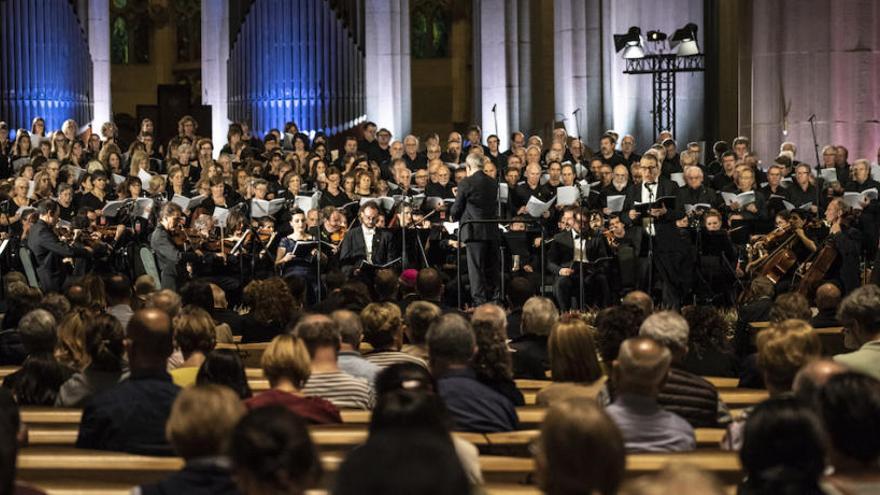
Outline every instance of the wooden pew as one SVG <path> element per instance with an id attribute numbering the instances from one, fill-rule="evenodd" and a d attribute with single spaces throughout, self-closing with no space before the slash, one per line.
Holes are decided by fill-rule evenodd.
<path id="1" fill-rule="evenodd" d="M 20 369 L 20 367 L 18 366 L 0 366 L 0 380 Z"/>
<path id="2" fill-rule="evenodd" d="M 814 330 L 818 335 L 822 344 L 823 356 L 831 356 L 843 353 L 850 352 L 844 345 L 844 338 L 843 327 L 827 327 L 825 328 L 818 328 Z M 770 322 L 753 322 L 749 324 L 755 331 L 753 334 L 753 341 L 755 336 L 761 330 L 769 327 Z"/>
<path id="3" fill-rule="evenodd" d="M 264 351 L 268 347 L 268 343 L 235 343 L 231 344 L 217 344 L 215 348 L 218 349 L 229 349 L 238 351 L 238 352 L 245 367 L 256 368 L 260 368 L 260 360 Z"/>

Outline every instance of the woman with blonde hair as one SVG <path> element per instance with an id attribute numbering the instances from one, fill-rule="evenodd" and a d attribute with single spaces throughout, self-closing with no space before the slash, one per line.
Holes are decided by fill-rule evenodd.
<path id="1" fill-rule="evenodd" d="M 207 354 L 213 350 L 216 342 L 214 321 L 208 312 L 197 306 L 189 305 L 184 307 L 173 319 L 174 339 L 183 356 L 184 361 L 181 366 L 171 371 L 171 375 L 175 384 L 181 387 L 187 387 L 195 384 L 199 369 L 206 359 Z"/>
<path id="2" fill-rule="evenodd" d="M 600 364 L 594 339 L 594 330 L 582 320 L 576 317 L 570 317 L 555 324 L 548 340 L 548 351 L 553 382 L 538 393 L 536 400 L 536 405 L 549 406 L 560 401 L 572 398 L 584 398 L 594 400 L 605 383 Z"/>
<path id="3" fill-rule="evenodd" d="M 245 404 L 250 410 L 271 406 L 283 406 L 312 424 L 342 423 L 338 409 L 330 402 L 317 397 L 306 397 L 301 392 L 311 374 L 311 362 L 307 348 L 302 339 L 288 334 L 283 334 L 275 337 L 270 343 L 261 357 L 261 366 L 264 374 L 269 381 L 270 389 L 247 400 Z"/>
<path id="4" fill-rule="evenodd" d="M 58 338 L 55 353 L 56 360 L 60 363 L 68 367 L 77 371 L 82 371 L 89 365 L 91 360 L 85 349 L 85 334 L 86 322 L 92 318 L 86 309 L 77 309 L 70 313 L 59 323 L 57 328 Z"/>

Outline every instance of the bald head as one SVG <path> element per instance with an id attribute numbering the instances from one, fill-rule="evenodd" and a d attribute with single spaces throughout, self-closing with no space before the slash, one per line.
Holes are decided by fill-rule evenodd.
<path id="1" fill-rule="evenodd" d="M 615 379 L 618 392 L 655 397 L 666 378 L 671 364 L 671 353 L 667 347 L 650 338 L 644 337 L 626 339 L 621 345 L 618 357 L 614 364 Z"/>
<path id="2" fill-rule="evenodd" d="M 828 310 L 836 309 L 840 305 L 841 299 L 841 292 L 838 286 L 832 283 L 825 283 L 817 287 L 815 299 L 816 305 L 819 310 L 827 309 Z"/>
<path id="3" fill-rule="evenodd" d="M 164 369 L 168 358 L 173 350 L 173 340 L 172 319 L 166 312 L 156 308 L 141 309 L 134 313 L 129 322 L 127 329 L 127 341 L 131 369 L 158 368 Z"/>
<path id="4" fill-rule="evenodd" d="M 641 308 L 647 316 L 653 313 L 653 302 L 650 296 L 642 291 L 636 290 L 628 293 L 622 298 L 622 304 L 635 306 Z"/>
<path id="5" fill-rule="evenodd" d="M 819 391 L 828 381 L 833 376 L 848 371 L 847 367 L 842 364 L 830 359 L 817 359 L 805 365 L 799 370 L 794 379 L 792 389 L 795 395 L 800 398 L 806 403 L 811 404 L 815 399 Z"/>

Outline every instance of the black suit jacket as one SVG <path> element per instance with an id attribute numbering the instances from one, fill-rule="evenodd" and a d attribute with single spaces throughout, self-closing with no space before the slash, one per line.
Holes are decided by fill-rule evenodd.
<path id="1" fill-rule="evenodd" d="M 354 270 L 359 267 L 360 262 L 366 259 L 365 241 L 363 227 L 359 225 L 347 232 L 341 244 L 339 252 L 339 263 L 344 274 L 350 276 Z M 372 261 L 374 265 L 382 265 L 392 261 L 397 257 L 399 251 L 393 243 L 391 234 L 388 230 L 376 229 L 372 244 Z"/>
<path id="2" fill-rule="evenodd" d="M 161 225 L 156 227 L 151 236 L 150 241 L 150 245 L 156 257 L 157 267 L 160 271 L 161 285 L 163 289 L 177 290 L 177 276 L 178 264 L 181 259 L 181 252 L 172 241 L 170 233 Z"/>
<path id="3" fill-rule="evenodd" d="M 59 240 L 52 227 L 40 219 L 30 230 L 27 237 L 27 246 L 34 256 L 36 265 L 35 269 L 41 289 L 45 292 L 61 292 L 65 277 L 65 273 L 62 260 L 69 257 L 80 257 L 88 255 L 88 251 L 79 247 L 73 247 L 63 243 Z"/>
<path id="4" fill-rule="evenodd" d="M 558 275 L 560 269 L 570 267 L 574 258 L 574 243 L 572 231 L 566 230 L 555 235 L 551 246 L 547 254 L 547 267 L 549 271 L 555 275 Z M 587 253 L 587 259 L 591 261 L 601 257 L 607 256 L 606 244 L 602 235 L 595 235 L 585 242 Z"/>
<path id="5" fill-rule="evenodd" d="M 454 221 L 464 222 L 470 220 L 493 219 L 498 215 L 497 204 L 498 185 L 496 181 L 486 175 L 482 171 L 478 171 L 472 175 L 462 180 L 458 187 L 456 198 L 450 213 Z M 473 241 L 490 241 L 499 239 L 499 230 L 497 224 L 470 224 L 463 227 L 461 234 L 462 242 Z"/>
<path id="6" fill-rule="evenodd" d="M 626 190 L 626 196 L 621 217 L 626 224 L 631 222 L 628 213 L 633 207 L 636 202 L 642 202 L 641 190 L 642 188 L 641 184 L 631 184 Z M 662 177 L 657 180 L 654 197 L 655 199 L 667 196 L 677 197 L 678 185 L 674 182 L 668 179 Z M 668 208 L 665 215 L 657 219 L 658 222 L 668 221 L 672 221 L 675 210 L 683 207 L 676 203 L 675 208 Z"/>

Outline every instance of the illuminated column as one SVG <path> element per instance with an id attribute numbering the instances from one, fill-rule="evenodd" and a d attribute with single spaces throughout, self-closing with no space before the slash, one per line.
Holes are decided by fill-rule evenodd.
<path id="1" fill-rule="evenodd" d="M 99 129 L 103 123 L 112 120 L 111 92 L 110 78 L 111 74 L 110 55 L 110 43 L 109 0 L 88 0 L 88 41 L 93 63 L 92 79 L 94 108 L 92 123 L 93 129 Z"/>
<path id="2" fill-rule="evenodd" d="M 388 128 L 397 140 L 410 131 L 411 124 L 411 90 L 410 67 L 409 12 L 409 0 L 366 0 L 365 9 L 365 72 L 366 116 L 380 127 Z"/>
<path id="3" fill-rule="evenodd" d="M 212 124 L 212 135 L 214 143 L 214 153 L 216 158 L 225 141 L 229 123 L 227 106 L 228 98 L 228 78 L 227 63 L 229 55 L 229 14 L 226 0 L 201 0 L 201 41 L 202 103 L 211 106 Z"/>

